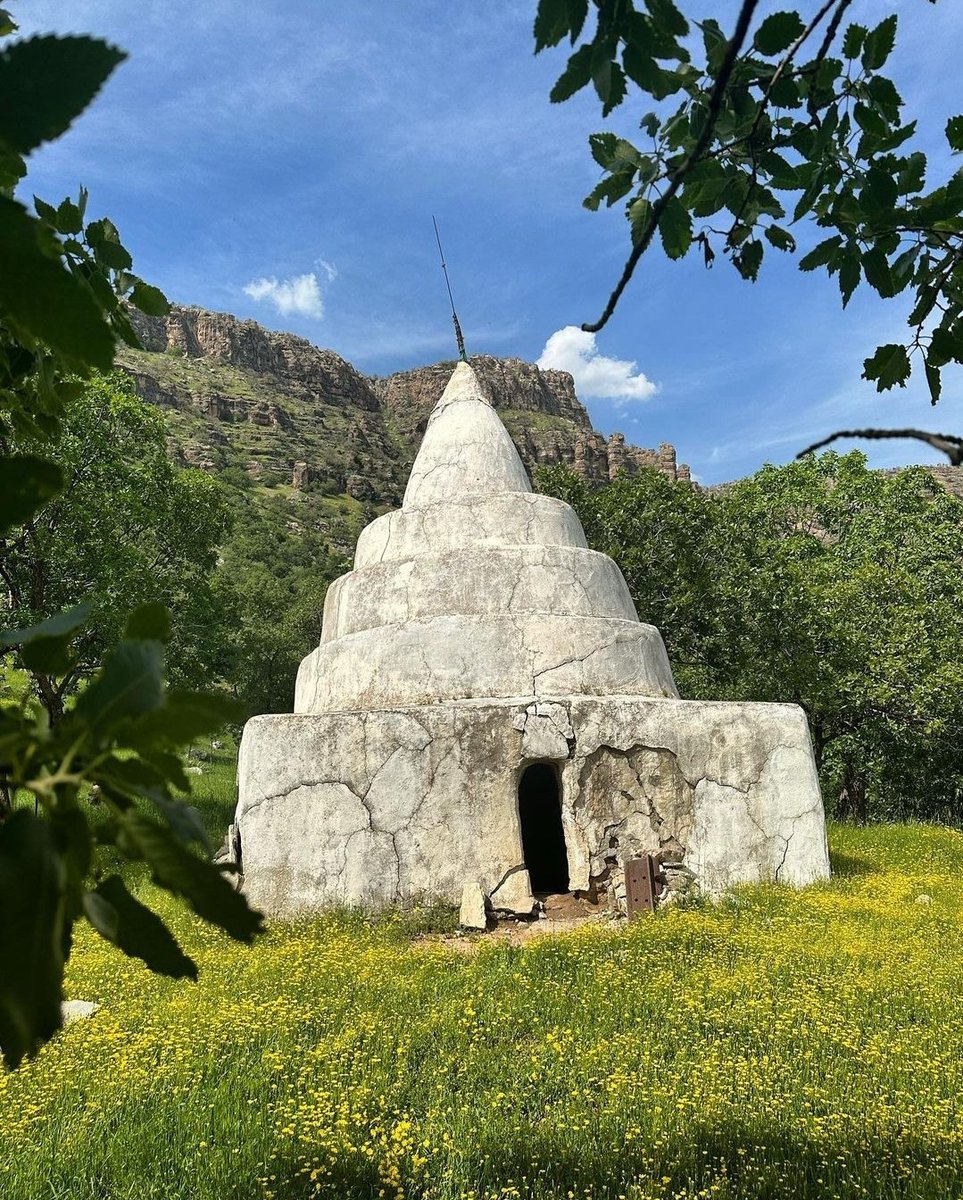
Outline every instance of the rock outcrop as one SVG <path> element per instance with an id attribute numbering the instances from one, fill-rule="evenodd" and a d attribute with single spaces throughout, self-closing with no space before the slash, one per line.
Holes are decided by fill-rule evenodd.
<path id="1" fill-rule="evenodd" d="M 400 487 L 431 412 L 443 391 L 453 365 L 445 362 L 380 377 L 366 377 L 333 351 L 319 349 L 296 335 L 267 331 L 253 321 L 176 304 L 165 318 L 130 313 L 146 352 L 124 352 L 121 361 L 141 395 L 152 404 L 206 421 L 193 449 L 182 448 L 181 457 L 211 470 L 225 465 L 225 455 L 211 454 L 210 427 L 228 427 L 227 442 L 242 440 L 240 427 L 262 429 L 266 434 L 245 469 L 259 479 L 267 472 L 291 479 L 298 462 L 305 462 L 312 480 L 322 492 L 345 494 L 376 506 L 398 502 Z M 594 430 L 569 373 L 542 369 L 518 359 L 478 355 L 471 362 L 486 399 L 499 411 L 529 471 L 537 465 L 568 465 L 589 483 L 602 484 L 621 470 L 633 475 L 640 467 L 654 467 L 674 479 L 689 479 L 688 467 L 677 465 L 674 449 L 665 443 L 657 450 L 631 446 L 618 432 L 607 438 Z M 296 452 L 298 442 L 310 444 L 309 432 L 320 433 L 339 461 L 335 469 Z M 293 435 L 290 439 L 269 436 L 280 431 Z"/>
<path id="2" fill-rule="evenodd" d="M 252 320 L 241 320 L 231 315 L 175 305 L 166 317 L 149 317 L 131 310 L 131 319 L 146 350 L 153 353 L 179 354 L 188 359 L 215 359 L 250 372 L 270 375 L 295 385 L 298 391 L 319 393 L 369 411 L 377 410 L 380 403 L 365 378 L 333 351 L 319 349 L 305 339 L 292 334 L 267 331 Z"/>

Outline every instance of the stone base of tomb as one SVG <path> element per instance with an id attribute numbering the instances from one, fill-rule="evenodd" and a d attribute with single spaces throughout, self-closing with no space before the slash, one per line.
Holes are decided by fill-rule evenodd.
<path id="1" fill-rule="evenodd" d="M 472 700 L 389 711 L 255 717 L 247 724 L 241 744 L 236 828 L 246 893 L 253 904 L 275 916 L 335 905 L 379 906 L 434 897 L 459 903 L 467 886 L 478 886 L 494 908 L 531 912 L 532 897 L 519 812 L 519 784 L 531 764 L 548 764 L 539 777 L 555 781 L 564 837 L 562 868 L 572 892 L 604 893 L 616 908 L 624 907 L 623 862 L 646 854 L 656 855 L 670 888 L 693 888 L 714 896 L 739 883 L 771 880 L 801 886 L 830 875 L 824 814 L 806 719 L 796 706 L 577 695 L 553 700 Z"/>

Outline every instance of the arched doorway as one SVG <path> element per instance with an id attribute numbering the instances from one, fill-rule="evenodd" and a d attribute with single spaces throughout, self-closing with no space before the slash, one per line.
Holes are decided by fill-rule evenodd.
<path id="1" fill-rule="evenodd" d="M 526 768 L 519 781 L 518 800 L 524 860 L 529 873 L 533 893 L 567 893 L 569 889 L 569 877 L 566 848 L 561 818 L 559 779 L 556 768 L 551 763 L 534 763 Z"/>

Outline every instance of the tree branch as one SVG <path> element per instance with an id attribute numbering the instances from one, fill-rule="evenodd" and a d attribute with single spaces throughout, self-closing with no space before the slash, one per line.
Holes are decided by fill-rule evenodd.
<path id="1" fill-rule="evenodd" d="M 922 441 L 937 450 L 946 454 L 952 466 L 963 466 L 963 438 L 952 435 L 932 433 L 914 429 L 897 429 L 893 430 L 875 429 L 863 429 L 861 430 L 845 430 L 839 431 L 799 452 L 795 458 L 800 459 L 808 454 L 820 449 L 841 438 L 859 438 L 873 440 L 900 438 L 908 438 Z"/>
<path id="2" fill-rule="evenodd" d="M 708 146 L 721 110 L 724 94 L 737 57 L 747 34 L 758 0 L 743 0 L 733 37 L 728 43 L 725 57 L 720 67 L 709 101 L 705 123 L 697 144 L 673 175 L 666 190 L 653 205 L 647 226 L 631 254 L 599 320 L 594 323 L 584 323 L 581 327 L 584 332 L 599 332 L 609 320 L 640 259 L 650 245 L 662 214 L 683 183 L 686 175 Z"/>
<path id="3" fill-rule="evenodd" d="M 770 80 L 762 98 L 751 128 L 746 136 L 746 141 L 750 143 L 757 130 L 770 99 L 771 93 L 800 48 L 811 35 L 834 5 L 842 5 L 837 10 L 829 27 L 827 35 L 815 61 L 818 62 L 825 53 L 832 40 L 840 18 L 850 0 L 827 0 L 806 29 L 792 44 L 779 64 Z"/>

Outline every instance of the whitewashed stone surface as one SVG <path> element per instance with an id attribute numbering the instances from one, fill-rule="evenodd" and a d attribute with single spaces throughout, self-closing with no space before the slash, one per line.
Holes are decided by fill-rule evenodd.
<path id="1" fill-rule="evenodd" d="M 461 928 L 473 930 L 486 930 L 487 923 L 486 896 L 477 880 L 466 883 L 463 889 L 459 913 L 459 924 Z"/>
<path id="2" fill-rule="evenodd" d="M 517 793 L 521 772 L 532 761 L 555 762 L 560 770 L 562 819 L 572 891 L 601 887 L 618 898 L 623 860 L 644 853 L 657 853 L 712 895 L 740 882 L 769 879 L 801 885 L 829 875 L 824 815 L 805 716 L 796 707 L 680 701 L 659 632 L 639 620 L 624 580 L 613 561 L 588 549 L 577 515 L 563 502 L 534 495 L 510 438 L 465 363 L 458 365 L 432 416 L 399 512 L 377 518 L 360 537 L 353 570 L 329 588 L 321 644 L 300 664 L 293 715 L 254 718 L 246 727 L 240 750 L 237 825 L 246 892 L 270 913 L 290 913 L 327 904 L 378 905 L 432 895 L 478 907 L 476 889 L 497 909 L 530 915 L 535 905 L 521 847 Z"/>

